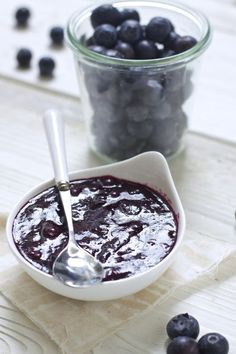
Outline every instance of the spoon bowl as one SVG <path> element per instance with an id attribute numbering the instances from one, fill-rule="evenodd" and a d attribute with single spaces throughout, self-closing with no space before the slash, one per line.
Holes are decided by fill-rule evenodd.
<path id="1" fill-rule="evenodd" d="M 70 242 L 67 246 L 57 257 L 54 263 L 53 268 L 53 273 L 56 278 L 63 283 L 68 286 L 73 287 L 84 287 L 94 285 L 101 282 L 104 273 L 103 268 L 100 262 L 96 262 L 92 256 L 88 253 L 82 250 L 77 245 Z"/>

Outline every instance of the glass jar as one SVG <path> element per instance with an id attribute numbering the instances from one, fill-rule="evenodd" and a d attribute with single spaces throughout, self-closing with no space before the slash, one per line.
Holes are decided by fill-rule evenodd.
<path id="1" fill-rule="evenodd" d="M 182 53 L 168 57 L 149 60 L 129 60 L 105 56 L 91 51 L 84 45 L 85 41 L 93 35 L 93 30 L 90 20 L 91 14 L 95 6 L 74 14 L 69 21 L 66 32 L 67 42 L 74 52 L 75 60 L 81 92 L 81 98 L 83 111 L 86 122 L 89 143 L 93 151 L 107 160 L 114 161 L 125 159 L 146 151 L 159 151 L 166 157 L 172 157 L 181 151 L 185 145 L 184 141 L 191 109 L 195 75 L 199 57 L 210 44 L 211 32 L 209 23 L 205 16 L 198 12 L 179 4 L 161 1 L 119 1 L 112 3 L 117 9 L 133 8 L 139 11 L 141 18 L 141 24 L 146 24 L 155 16 L 167 17 L 174 25 L 176 32 L 181 35 L 190 35 L 196 38 L 198 42 L 194 47 Z"/>

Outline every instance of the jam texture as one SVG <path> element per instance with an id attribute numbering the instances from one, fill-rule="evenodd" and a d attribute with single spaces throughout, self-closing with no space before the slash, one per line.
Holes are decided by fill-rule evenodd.
<path id="1" fill-rule="evenodd" d="M 72 211 L 76 240 L 80 246 L 97 258 L 103 263 L 105 271 L 104 281 L 116 280 L 132 276 L 154 266 L 164 259 L 171 251 L 175 244 L 177 236 L 177 220 L 174 212 L 167 200 L 156 191 L 144 185 L 120 179 L 110 176 L 102 176 L 72 181 L 70 185 L 72 199 Z M 27 261 L 40 270 L 51 275 L 54 260 L 66 245 L 68 240 L 67 225 L 64 217 L 59 195 L 55 187 L 51 187 L 32 198 L 28 202 L 18 213 L 13 223 L 13 238 L 19 252 Z"/>

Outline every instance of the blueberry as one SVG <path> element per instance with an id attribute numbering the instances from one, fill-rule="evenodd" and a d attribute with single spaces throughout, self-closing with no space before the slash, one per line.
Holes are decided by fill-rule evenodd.
<path id="1" fill-rule="evenodd" d="M 113 70 L 106 70 L 98 69 L 84 65 L 83 67 L 85 78 L 85 83 L 89 93 L 91 99 L 92 98 L 98 100 L 103 99 L 101 98 L 106 99 L 110 102 L 109 97 L 102 97 L 105 96 L 101 94 L 105 93 L 108 89 L 110 89 L 108 93 L 111 97 L 112 96 L 114 87 L 113 83 L 115 82 L 117 75 L 117 73 Z M 97 100 L 95 104 L 97 105 Z M 93 104 L 93 100 L 91 103 Z M 93 107 L 96 108 L 96 106 Z"/>
<path id="2" fill-rule="evenodd" d="M 179 336 L 181 337 L 176 337 L 168 346 L 167 350 L 167 354 L 199 354 L 197 343 L 194 339 L 184 336 Z"/>
<path id="3" fill-rule="evenodd" d="M 156 105 L 157 106 L 153 106 L 153 108 L 151 111 L 151 115 L 152 119 L 159 120 L 166 120 L 167 118 L 167 117 L 171 116 L 172 112 L 172 108 L 170 102 L 162 100 L 160 101 L 158 102 L 157 100 Z"/>
<path id="4" fill-rule="evenodd" d="M 147 39 L 160 43 L 164 43 L 167 37 L 171 31 L 172 30 L 172 26 L 171 22 L 167 19 L 162 17 L 156 17 L 152 19 L 147 26 L 146 31 L 146 35 Z"/>
<path id="5" fill-rule="evenodd" d="M 36 248 L 30 248 L 32 249 L 28 249 L 28 254 L 30 258 L 34 261 L 36 261 L 36 262 L 40 260 L 42 256 L 42 253 L 38 250 L 34 249 Z"/>
<path id="6" fill-rule="evenodd" d="M 85 43 L 87 47 L 91 46 L 96 45 L 96 44 L 95 40 L 93 36 L 90 37 L 84 41 L 83 40 L 83 44 L 85 41 Z"/>
<path id="7" fill-rule="evenodd" d="M 134 20 L 140 22 L 140 16 L 137 10 L 133 9 L 124 9 L 120 11 L 121 15 L 121 22 L 123 22 L 127 20 Z"/>
<path id="8" fill-rule="evenodd" d="M 96 119 L 103 123 L 104 123 L 104 125 L 116 123 L 117 121 L 121 120 L 121 117 L 118 110 L 118 106 L 117 108 L 114 103 L 110 101 L 106 102 L 106 100 L 108 100 L 105 95 L 102 99 L 97 101 L 95 106 L 95 110 Z M 117 101 L 117 98 L 118 97 L 114 97 L 114 101 L 115 101 L 115 98 L 116 98 Z M 109 129 L 109 126 L 107 126 L 106 129 Z M 101 105 L 98 107 L 99 103 Z M 103 126 L 102 129 L 104 128 Z"/>
<path id="9" fill-rule="evenodd" d="M 198 346 L 200 354 L 228 354 L 229 350 L 229 344 L 226 338 L 220 334 L 216 333 L 209 333 L 200 338 L 199 343 L 198 341 Z"/>
<path id="10" fill-rule="evenodd" d="M 127 108 L 131 103 L 135 95 L 135 93 L 131 90 L 123 90 L 122 85 L 119 84 L 123 83 L 123 81 L 119 81 L 118 85 L 119 89 L 118 96 L 119 106 L 122 110 Z"/>
<path id="11" fill-rule="evenodd" d="M 163 58 L 172 56 L 177 54 L 175 51 L 171 50 L 163 50 L 161 54 L 162 59 Z"/>
<path id="12" fill-rule="evenodd" d="M 158 107 L 163 96 L 163 88 L 161 84 L 157 81 L 153 79 L 149 79 L 147 82 L 146 86 L 141 90 L 140 91 L 140 97 L 139 97 L 139 93 L 137 93 L 137 98 L 138 96 L 141 102 L 147 106 L 154 106 Z"/>
<path id="13" fill-rule="evenodd" d="M 142 25 L 142 39 L 146 39 L 146 28 L 147 26 L 146 25 Z"/>
<path id="14" fill-rule="evenodd" d="M 70 192 L 72 196 L 78 196 L 80 193 L 82 189 L 80 185 L 78 184 L 71 184 L 70 187 Z"/>
<path id="15" fill-rule="evenodd" d="M 123 41 L 131 44 L 135 44 L 136 43 L 142 39 L 142 33 L 143 31 L 141 26 L 138 21 L 132 20 L 128 20 L 124 22 L 121 25 L 119 32 L 119 38 Z"/>
<path id="16" fill-rule="evenodd" d="M 120 41 L 119 41 L 115 48 L 116 50 L 122 54 L 125 59 L 134 59 L 135 57 L 135 53 L 133 48 L 130 44 Z"/>
<path id="17" fill-rule="evenodd" d="M 177 41 L 175 46 L 175 50 L 177 53 L 181 53 L 191 48 L 195 45 L 196 45 L 197 41 L 194 37 L 190 36 L 181 36 Z"/>
<path id="18" fill-rule="evenodd" d="M 146 121 L 140 122 L 136 122 L 132 121 L 128 122 L 127 126 L 127 130 L 129 133 L 131 135 L 139 139 L 148 139 L 148 138 L 151 134 L 153 130 L 153 125 L 151 120 L 149 119 L 144 120 Z"/>
<path id="19" fill-rule="evenodd" d="M 149 111 L 147 107 L 141 103 L 136 103 L 136 102 L 129 105 L 126 110 L 127 119 L 130 121 L 137 122 L 141 122 L 146 120 L 149 116 Z"/>
<path id="20" fill-rule="evenodd" d="M 136 138 L 130 135 L 122 129 L 122 131 L 120 128 L 119 133 L 120 134 L 115 133 L 112 131 L 108 140 L 112 147 L 116 150 L 121 151 L 132 148 L 136 142 Z"/>
<path id="21" fill-rule="evenodd" d="M 53 71 L 55 67 L 55 61 L 50 57 L 43 57 L 39 60 L 39 64 L 40 76 L 47 77 L 51 77 L 53 75 Z"/>
<path id="22" fill-rule="evenodd" d="M 117 58 L 121 59 L 125 57 L 122 54 L 122 53 L 115 49 L 109 49 L 105 51 L 104 54 L 105 55 L 113 58 Z"/>
<path id="23" fill-rule="evenodd" d="M 189 78 L 188 80 L 186 75 L 186 78 L 186 79 L 182 87 L 180 85 L 177 90 L 173 91 L 165 91 L 165 99 L 170 102 L 170 103 L 174 108 L 174 106 L 177 108 L 181 106 L 192 94 L 194 89 L 194 86 L 191 80 Z"/>
<path id="24" fill-rule="evenodd" d="M 130 90 L 135 92 L 136 91 L 141 90 L 146 87 L 146 86 L 148 79 L 147 75 L 145 75 L 140 68 L 131 67 L 128 71 L 121 73 L 120 80 L 120 87 L 121 87 L 125 90 Z"/>
<path id="25" fill-rule="evenodd" d="M 143 40 L 141 41 L 135 45 L 135 49 L 136 57 L 139 59 L 154 59 L 158 57 L 159 56 L 159 52 L 157 47 L 154 42 L 146 40 Z"/>
<path id="26" fill-rule="evenodd" d="M 19 67 L 22 68 L 29 68 L 30 66 L 30 62 L 32 58 L 32 54 L 30 50 L 26 48 L 23 48 L 19 50 L 16 57 L 18 64 Z"/>
<path id="27" fill-rule="evenodd" d="M 174 50 L 176 49 L 176 45 L 179 38 L 182 38 L 177 33 L 172 31 L 173 32 L 170 32 L 166 39 L 165 38 L 164 45 L 165 49 Z"/>
<path id="28" fill-rule="evenodd" d="M 29 9 L 25 7 L 22 7 L 18 9 L 17 10 L 15 14 L 15 16 L 17 23 L 18 26 L 26 26 L 28 22 L 28 18 L 29 19 L 31 14 Z"/>
<path id="29" fill-rule="evenodd" d="M 94 36 L 95 40 L 98 45 L 103 46 L 109 49 L 109 48 L 113 48 L 116 44 L 117 40 L 117 32 L 115 27 L 109 24 L 103 24 L 95 28 Z"/>
<path id="30" fill-rule="evenodd" d="M 181 67 L 174 70 L 171 70 L 167 72 L 166 73 L 163 77 L 163 85 L 166 93 L 169 92 L 173 92 L 178 90 L 184 86 L 185 85 L 186 77 L 186 69 L 185 67 Z"/>
<path id="31" fill-rule="evenodd" d="M 197 320 L 193 317 L 187 313 L 185 314 L 181 314 L 174 317 L 169 321 L 166 328 L 168 336 L 172 339 L 179 336 L 187 336 L 195 339 L 198 337 L 199 333 L 199 325 Z"/>
<path id="32" fill-rule="evenodd" d="M 121 22 L 121 14 L 119 10 L 112 5 L 106 4 L 98 7 L 92 12 L 91 19 L 92 26 L 95 28 L 100 25 L 103 24 L 110 24 L 114 26 L 114 27 L 118 26 Z"/>
<path id="33" fill-rule="evenodd" d="M 58 46 L 62 46 L 64 41 L 64 29 L 61 27 L 57 26 L 52 28 L 51 27 L 50 33 L 50 37 L 51 39 L 53 44 Z"/>
<path id="34" fill-rule="evenodd" d="M 41 233 L 40 231 L 41 236 L 46 238 L 53 239 L 59 236 L 62 232 L 61 227 L 52 221 L 50 220 L 43 222 L 41 228 Z"/>
<path id="35" fill-rule="evenodd" d="M 88 47 L 89 50 L 90 48 L 90 50 L 99 54 L 105 54 L 106 48 L 103 47 L 98 45 L 92 45 Z"/>

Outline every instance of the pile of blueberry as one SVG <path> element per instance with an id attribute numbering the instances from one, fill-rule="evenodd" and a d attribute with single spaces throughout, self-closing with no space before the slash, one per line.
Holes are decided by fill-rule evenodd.
<path id="1" fill-rule="evenodd" d="M 53 72 L 55 67 L 55 60 L 50 57 L 45 57 L 40 58 L 38 62 L 39 72 L 41 77 L 45 77 L 49 78 L 53 76 Z M 30 68 L 31 64 L 32 56 L 32 51 L 27 48 L 22 48 L 16 53 L 16 58 L 18 65 L 19 69 L 26 69 Z M 15 15 L 16 25 L 18 29 L 27 28 L 31 13 L 29 9 L 25 7 L 21 7 L 16 10 Z M 49 35 L 52 45 L 58 47 L 62 47 L 64 42 L 64 31 L 62 27 L 57 26 L 50 28 Z"/>
<path id="2" fill-rule="evenodd" d="M 168 336 L 171 340 L 168 346 L 167 350 L 167 354 L 228 354 L 229 350 L 229 343 L 225 337 L 218 333 L 209 333 L 201 337 L 198 342 L 196 340 L 199 334 L 200 330 L 199 324 L 197 320 L 192 316 L 187 313 L 185 314 L 181 314 L 174 317 L 169 321 L 166 328 Z"/>
<path id="3" fill-rule="evenodd" d="M 193 85 L 191 79 L 192 72 L 184 64 L 167 67 L 147 66 L 124 65 L 104 65 L 96 66 L 87 63 L 80 64 L 87 90 L 89 102 L 92 110 L 91 128 L 93 135 L 94 149 L 101 154 L 115 160 L 122 160 L 133 156 L 139 153 L 152 150 L 161 152 L 167 157 L 172 155 L 181 149 L 184 134 L 187 127 L 187 117 L 183 109 L 183 105 L 190 96 L 193 90 Z M 167 18 L 155 17 L 145 26 L 140 25 L 140 14 L 134 9 L 119 10 L 111 5 L 101 5 L 91 13 L 91 22 L 94 29 L 94 35 L 88 38 L 82 37 L 83 44 L 96 53 L 120 59 L 121 64 L 123 59 L 150 59 L 173 55 L 188 49 L 195 45 L 196 41 L 193 37 L 187 36 L 182 37 L 175 33 L 173 24 Z"/>
<path id="4" fill-rule="evenodd" d="M 170 56 L 181 53 L 193 47 L 197 42 L 195 38 L 191 36 L 181 36 L 175 32 L 174 26 L 169 19 L 161 17 L 155 17 L 146 25 L 140 24 L 140 14 L 134 9 L 129 9 L 119 10 L 110 4 L 100 6 L 93 11 L 91 17 L 91 23 L 94 29 L 94 34 L 86 43 L 87 47 L 93 51 L 108 56 L 126 59 L 153 59 Z"/>

